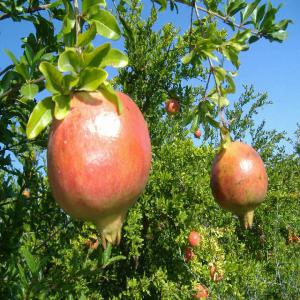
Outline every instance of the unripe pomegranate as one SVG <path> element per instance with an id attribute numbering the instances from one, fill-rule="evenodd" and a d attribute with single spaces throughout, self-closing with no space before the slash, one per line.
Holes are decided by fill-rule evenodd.
<path id="1" fill-rule="evenodd" d="M 185 250 L 184 257 L 185 262 L 189 262 L 191 260 L 195 257 L 195 255 L 192 249 L 190 248 L 188 248 Z"/>
<path id="2" fill-rule="evenodd" d="M 80 92 L 72 95 L 71 102 L 71 110 L 64 120 L 54 120 L 51 129 L 48 144 L 48 175 L 51 188 L 55 199 L 58 203 L 67 213 L 76 218 L 93 222 L 101 235 L 104 248 L 107 240 L 113 244 L 119 243 L 121 235 L 121 227 L 129 207 L 133 205 L 145 187 L 149 173 L 151 161 L 151 145 L 147 125 L 142 114 L 135 103 L 126 95 L 122 93 L 117 93 L 123 105 L 122 113 L 118 114 L 116 106 L 99 92 L 95 93 Z"/>
<path id="3" fill-rule="evenodd" d="M 180 108 L 179 102 L 174 99 L 169 99 L 165 104 L 165 108 L 168 114 L 170 115 L 174 115 L 178 113 Z"/>
<path id="4" fill-rule="evenodd" d="M 216 156 L 214 160 L 211 175 L 211 186 L 214 197 L 219 205 L 224 209 L 230 211 L 239 217 L 241 224 L 244 228 L 249 228 L 252 226 L 254 210 L 265 198 L 267 192 L 268 180 L 265 168 L 262 160 L 258 153 L 250 146 L 241 142 L 230 142 L 227 147 L 221 150 Z"/>
<path id="5" fill-rule="evenodd" d="M 191 247 L 195 247 L 199 245 L 201 238 L 200 234 L 198 232 L 194 231 L 190 232 L 190 233 L 188 238 L 189 244 Z"/>
<path id="6" fill-rule="evenodd" d="M 194 133 L 194 137 L 198 139 L 201 137 L 201 133 L 200 129 L 197 129 Z"/>
<path id="7" fill-rule="evenodd" d="M 209 294 L 207 288 L 200 284 L 198 284 L 194 287 L 195 293 L 193 296 L 194 299 L 204 299 L 208 298 Z"/>

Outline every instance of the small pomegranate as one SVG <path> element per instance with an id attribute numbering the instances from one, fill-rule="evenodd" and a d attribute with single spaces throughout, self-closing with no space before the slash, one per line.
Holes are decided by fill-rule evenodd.
<path id="1" fill-rule="evenodd" d="M 189 262 L 191 260 L 195 257 L 195 255 L 192 249 L 190 248 L 188 248 L 185 250 L 184 257 L 185 262 Z"/>
<path id="2" fill-rule="evenodd" d="M 239 217 L 241 224 L 245 229 L 252 227 L 254 210 L 265 198 L 267 192 L 268 180 L 265 168 L 262 160 L 258 153 L 250 146 L 241 142 L 230 142 L 227 147 L 221 150 L 216 156 L 213 163 L 211 175 L 211 186 L 213 195 L 218 204 L 224 209 L 233 213 Z"/>
<path id="3" fill-rule="evenodd" d="M 179 102 L 174 99 L 169 99 L 165 104 L 165 108 L 168 114 L 170 115 L 174 115 L 178 113 L 180 108 Z"/>
<path id="4" fill-rule="evenodd" d="M 194 299 L 207 299 L 209 295 L 207 288 L 200 284 L 198 284 L 194 287 L 195 293 L 193 296 Z"/>
<path id="5" fill-rule="evenodd" d="M 194 133 L 194 137 L 198 139 L 200 139 L 201 135 L 201 133 L 200 129 L 197 129 Z"/>
<path id="6" fill-rule="evenodd" d="M 148 178 L 151 162 L 151 145 L 147 125 L 137 105 L 126 95 L 122 93 L 117 93 L 123 105 L 123 112 L 118 114 L 116 106 L 100 92 L 94 93 L 81 92 L 71 95 L 71 110 L 64 120 L 54 120 L 51 129 L 48 144 L 48 173 L 49 181 L 55 200 L 66 212 L 75 218 L 93 222 L 101 235 L 104 248 L 106 247 L 106 240 L 113 244 L 119 244 L 121 235 L 121 228 L 128 209 L 133 205 L 145 187 Z"/>
<path id="7" fill-rule="evenodd" d="M 22 191 L 22 196 L 26 198 L 29 198 L 30 197 L 30 193 L 29 189 L 24 189 L 23 193 Z"/>
<path id="8" fill-rule="evenodd" d="M 198 232 L 194 231 L 193 231 L 189 233 L 188 240 L 189 244 L 191 247 L 195 247 L 199 245 L 201 238 L 200 234 Z"/>

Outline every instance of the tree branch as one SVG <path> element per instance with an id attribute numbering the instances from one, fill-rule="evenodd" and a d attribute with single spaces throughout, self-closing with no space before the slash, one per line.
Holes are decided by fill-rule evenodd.
<path id="1" fill-rule="evenodd" d="M 14 65 L 12 64 L 8 66 L 1 71 L 0 72 L 0 76 L 1 76 L 8 71 L 14 67 Z"/>
<path id="2" fill-rule="evenodd" d="M 225 23 L 229 25 L 230 24 L 239 29 L 249 30 L 250 29 L 242 25 L 229 20 L 228 16 L 225 17 L 215 12 L 202 7 L 195 4 L 195 1 L 179 0 L 175 0 L 176 2 L 187 5 L 193 7 L 194 7 L 198 10 L 204 12 L 209 15 L 211 15 L 222 20 Z M 251 30 L 251 32 L 253 35 L 260 36 L 258 32 Z"/>
<path id="3" fill-rule="evenodd" d="M 39 6 L 26 9 L 22 12 L 16 14 L 18 16 L 22 15 L 23 14 L 33 13 L 39 11 L 48 9 L 50 7 L 51 3 L 49 4 L 41 5 Z M 15 15 L 15 14 L 11 13 L 5 13 L 0 15 L 0 21 L 11 17 Z"/>
<path id="4" fill-rule="evenodd" d="M 18 88 L 22 85 L 16 85 L 15 87 L 11 88 L 2 94 L 0 95 L 0 99 L 1 99 L 7 96 L 12 92 L 18 89 L 20 89 Z M 43 76 L 39 77 L 39 78 L 32 81 L 30 82 L 33 83 L 37 83 L 42 81 L 46 78 Z"/>

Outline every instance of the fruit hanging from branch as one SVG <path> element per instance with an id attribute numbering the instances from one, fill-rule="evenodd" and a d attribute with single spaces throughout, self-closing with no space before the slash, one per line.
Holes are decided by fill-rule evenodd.
<path id="1" fill-rule="evenodd" d="M 198 139 L 200 139 L 201 135 L 201 133 L 200 129 L 197 129 L 194 133 L 194 137 Z"/>
<path id="2" fill-rule="evenodd" d="M 190 246 L 192 247 L 196 247 L 200 245 L 199 244 L 201 240 L 201 236 L 200 235 L 197 231 L 191 231 L 188 237 L 188 241 Z"/>
<path id="3" fill-rule="evenodd" d="M 171 115 L 176 115 L 179 111 L 180 110 L 180 106 L 177 100 L 173 99 L 169 99 L 165 104 L 165 108 L 168 114 L 168 115 L 173 116 Z"/>
<path id="4" fill-rule="evenodd" d="M 241 142 L 229 142 L 216 156 L 213 163 L 211 174 L 211 186 L 213 195 L 217 203 L 224 209 L 233 213 L 238 216 L 241 224 L 246 229 L 251 228 L 253 221 L 254 210 L 265 198 L 267 191 L 268 183 L 268 179 L 264 164 L 258 153 L 250 146 Z"/>
<path id="5" fill-rule="evenodd" d="M 128 209 L 133 205 L 145 187 L 148 178 L 151 162 L 151 145 L 147 125 L 137 105 L 126 95 L 122 93 L 117 93 L 123 106 L 123 114 L 118 114 L 116 105 L 110 101 L 100 92 L 95 93 L 81 92 L 72 94 L 70 105 L 71 109 L 67 116 L 61 121 L 55 119 L 51 127 L 48 145 L 48 173 L 50 185 L 55 199 L 66 212 L 75 218 L 93 222 L 101 235 L 104 248 L 106 244 L 106 240 L 113 244 L 119 244 L 121 235 L 121 228 Z"/>

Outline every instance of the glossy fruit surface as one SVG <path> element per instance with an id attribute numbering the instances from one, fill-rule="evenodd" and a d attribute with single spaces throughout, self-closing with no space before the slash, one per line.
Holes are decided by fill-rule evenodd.
<path id="1" fill-rule="evenodd" d="M 191 247 L 195 247 L 199 245 L 201 238 L 200 234 L 198 232 L 194 231 L 193 231 L 189 233 L 188 240 L 189 244 Z"/>
<path id="2" fill-rule="evenodd" d="M 169 99 L 165 104 L 165 108 L 168 114 L 170 115 L 174 115 L 178 113 L 179 112 L 180 106 L 177 100 L 173 99 Z"/>
<path id="3" fill-rule="evenodd" d="M 71 101 L 71 110 L 63 121 L 54 120 L 51 129 L 48 144 L 48 175 L 51 188 L 55 199 L 66 212 L 77 219 L 86 220 L 95 223 L 102 237 L 104 247 L 106 239 L 112 243 L 118 243 L 120 239 L 121 227 L 129 207 L 133 205 L 145 187 L 148 177 L 151 161 L 151 145 L 147 125 L 137 105 L 126 95 L 122 93 L 118 93 L 123 109 L 122 113 L 118 114 L 116 106 L 105 98 L 101 93 L 91 93 L 81 92 L 73 95 Z"/>
<path id="4" fill-rule="evenodd" d="M 251 227 L 253 218 L 253 211 L 265 198 L 267 192 L 268 180 L 264 164 L 258 153 L 250 146 L 241 142 L 230 142 L 225 149 L 223 149 L 217 154 L 214 160 L 211 175 L 211 186 L 213 195 L 217 202 L 222 208 L 235 214 L 239 217 L 242 225 L 246 228 Z"/>

